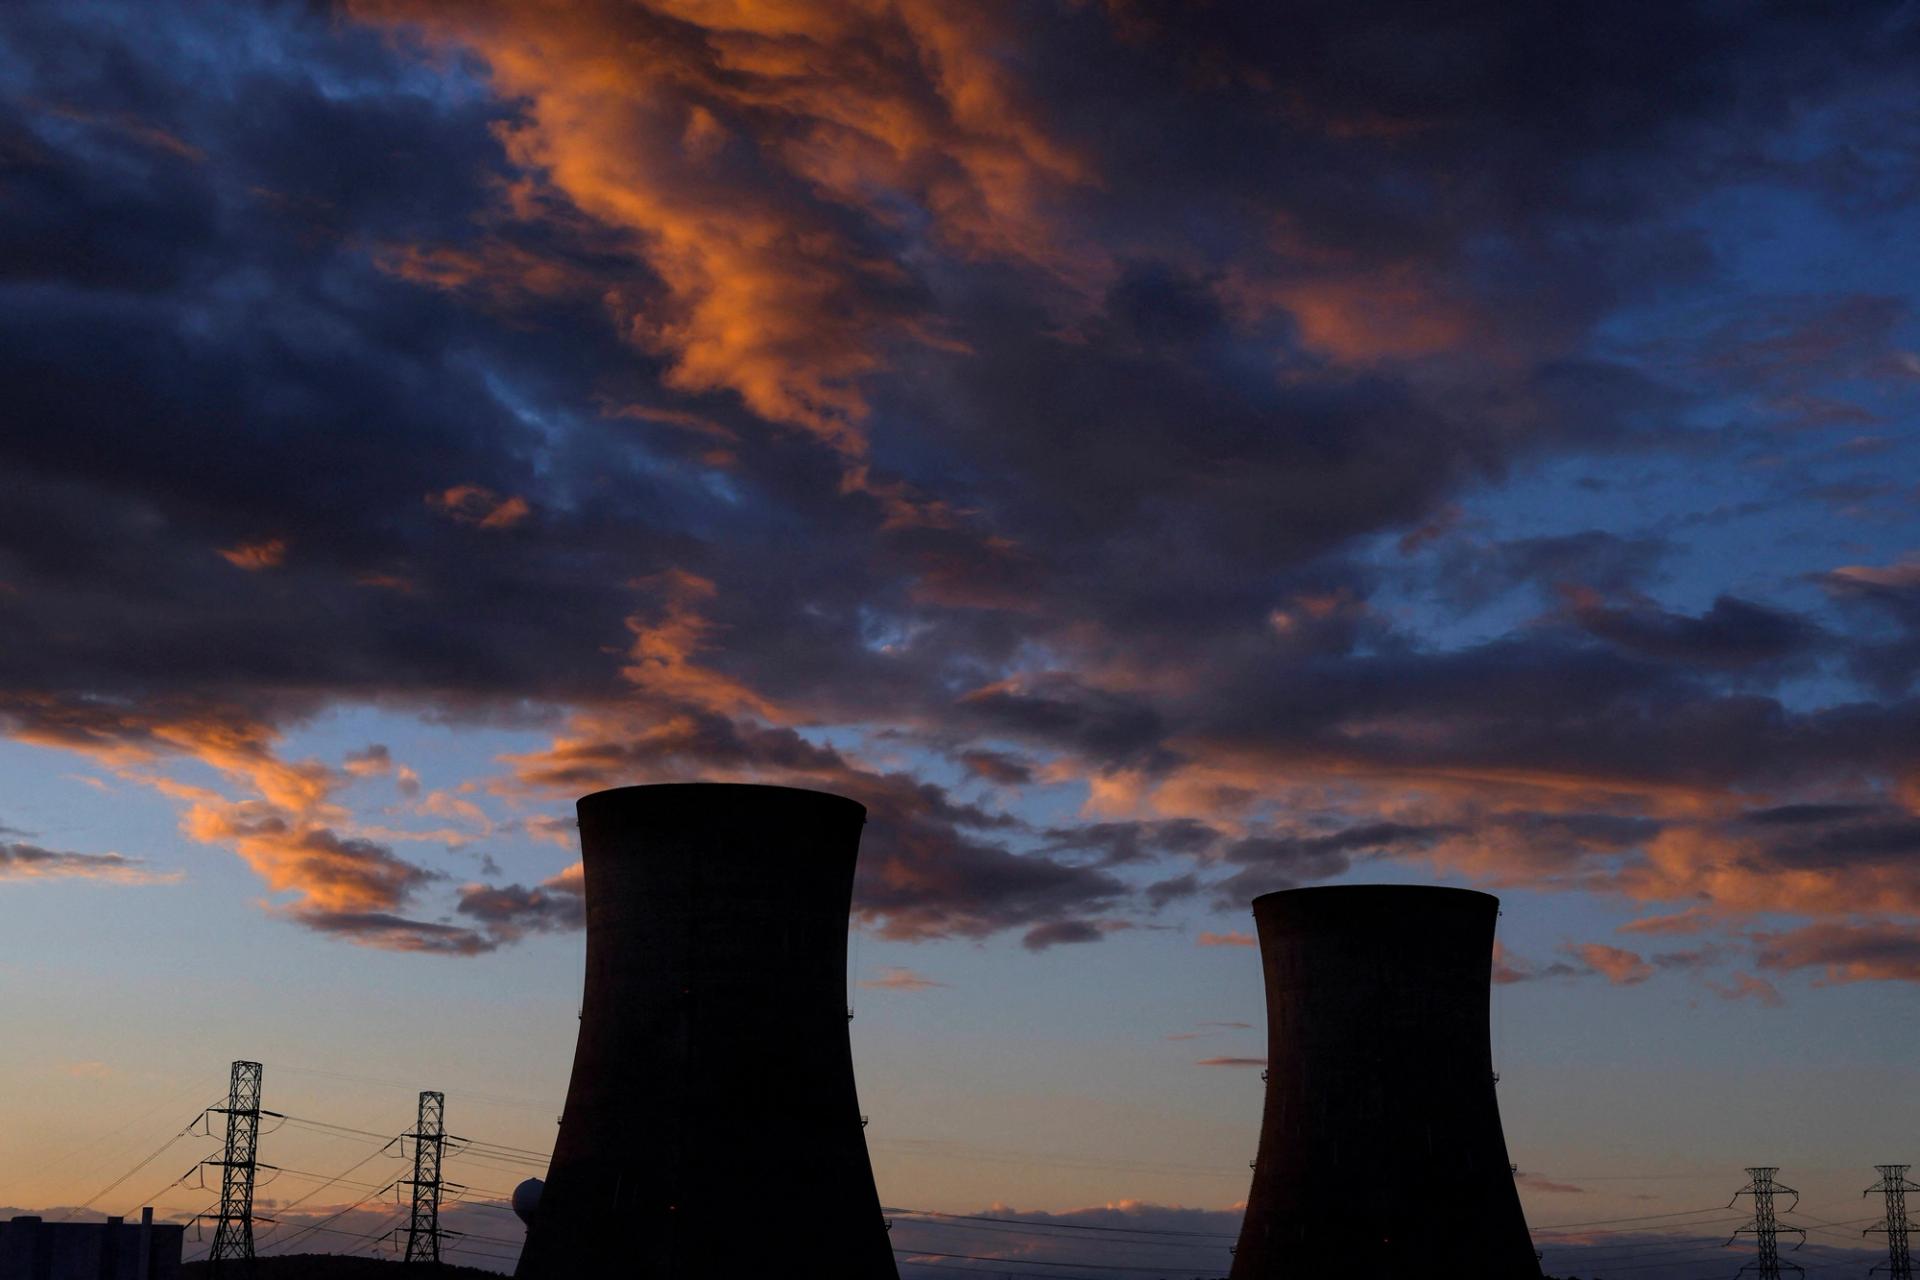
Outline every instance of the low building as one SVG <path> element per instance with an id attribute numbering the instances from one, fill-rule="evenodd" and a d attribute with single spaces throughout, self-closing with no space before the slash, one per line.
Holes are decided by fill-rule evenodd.
<path id="1" fill-rule="evenodd" d="M 115 1217 L 102 1222 L 47 1222 L 36 1216 L 19 1216 L 0 1224 L 0 1280 L 179 1280 L 185 1227 L 179 1224 L 154 1222 L 151 1208 L 145 1208 L 137 1224 Z"/>

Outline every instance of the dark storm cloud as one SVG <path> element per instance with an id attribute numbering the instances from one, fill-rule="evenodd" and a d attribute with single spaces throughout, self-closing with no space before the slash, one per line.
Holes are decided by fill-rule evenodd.
<path id="1" fill-rule="evenodd" d="M 1515 588 L 1530 587 L 1543 592 L 1585 587 L 1609 596 L 1642 589 L 1677 548 L 1665 539 L 1649 537 L 1624 538 L 1599 529 L 1576 534 L 1519 539 L 1485 545 L 1465 539 L 1446 539 L 1433 572 L 1434 587 L 1444 600 L 1462 610 L 1476 608 Z"/>
<path id="2" fill-rule="evenodd" d="M 1177 819 L 1159 822 L 1100 822 L 1083 824 L 1077 827 L 1048 829 L 1044 834 L 1049 852 L 1089 852 L 1097 854 L 1101 865 L 1112 866 L 1135 863 L 1163 856 L 1200 856 L 1218 842 L 1222 834 L 1205 824 L 1191 819 Z"/>
<path id="3" fill-rule="evenodd" d="M 1216 894 L 1216 906 L 1239 907 L 1260 895 L 1334 877 L 1348 870 L 1355 857 L 1418 850 L 1453 832 L 1449 830 L 1386 822 L 1361 825 L 1320 835 L 1281 834 L 1249 837 L 1226 846 L 1221 860 L 1238 870 L 1209 886 Z"/>
<path id="4" fill-rule="evenodd" d="M 33 844 L 0 840 L 0 881 L 66 878 L 93 879 L 125 883 L 148 883 L 178 878 L 152 872 L 145 861 L 116 854 L 92 854 L 51 850 Z M 0 835 L 17 834 L 0 827 Z"/>
<path id="5" fill-rule="evenodd" d="M 1869 980 L 1920 981 L 1920 929 L 1890 922 L 1819 923 L 1783 933 L 1760 936 L 1759 965 L 1765 969 L 1782 972 L 1811 967 L 1822 972 L 1827 982 L 1840 983 Z"/>
<path id="6" fill-rule="evenodd" d="M 1745 782 L 1804 784 L 1838 769 L 1899 777 L 1917 761 L 1911 734 L 1920 729 L 1920 704 L 1909 701 L 1845 703 L 1808 711 L 1790 709 L 1771 696 L 1727 692 L 1702 672 L 1594 647 L 1547 632 L 1517 635 L 1450 652 L 1407 652 L 1312 664 L 1290 671 L 1224 671 L 1210 703 L 1192 705 L 1192 729 L 1223 745 L 1280 760 L 1322 759 L 1372 768 L 1486 769 L 1550 778 L 1638 781 L 1646 785 L 1729 786 Z"/>
<path id="7" fill-rule="evenodd" d="M 531 888 L 519 885 L 467 887 L 462 893 L 456 908 L 460 913 L 476 920 L 497 936 L 513 938 L 527 931 L 548 932 L 581 929 L 585 924 L 585 904 L 578 883 L 549 883 Z"/>
<path id="8" fill-rule="evenodd" d="M 1102 939 L 1103 933 L 1096 925 L 1082 921 L 1059 921 L 1037 926 L 1026 932 L 1022 939 L 1022 945 L 1031 951 L 1043 951 L 1055 945 L 1096 942 Z"/>
<path id="9" fill-rule="evenodd" d="M 1720 596 L 1706 613 L 1696 616 L 1672 613 L 1644 600 L 1622 606 L 1586 599 L 1574 603 L 1570 612 L 1577 624 L 1594 636 L 1620 648 L 1656 659 L 1679 662 L 1695 668 L 1743 668 L 1805 656 L 1825 639 L 1819 627 L 1795 615 L 1731 597 Z"/>
<path id="10" fill-rule="evenodd" d="M 1819 582 L 1833 598 L 1864 614 L 1879 625 L 1874 632 L 1857 640 L 1849 656 L 1853 669 L 1872 686 L 1892 697 L 1908 692 L 1920 670 L 1920 561 L 1909 559 L 1890 566 L 1845 566 L 1821 576 Z"/>
<path id="11" fill-rule="evenodd" d="M 1089 759 L 1112 766 L 1157 762 L 1167 729 L 1156 712 L 1145 703 L 1089 687 L 1067 674 L 1058 672 L 1024 685 L 995 684 L 968 693 L 957 701 L 956 711 L 975 720 L 984 731 L 1070 748 Z"/>
<path id="12" fill-rule="evenodd" d="M 904 772 L 879 773 L 862 767 L 833 749 L 815 746 L 790 729 L 770 729 L 667 702 L 638 710 L 615 724 L 581 726 L 597 732 L 564 741 L 549 751 L 517 759 L 518 779 L 528 787 L 574 793 L 643 776 L 655 780 L 721 778 L 826 788 L 864 804 L 868 811 L 855 883 L 854 910 L 885 936 L 906 940 L 949 935 L 983 937 L 1003 929 L 1069 923 L 1125 900 L 1128 884 L 1097 866 L 1082 866 L 1041 851 L 1018 853 L 1001 841 L 1026 835 L 1022 820 L 956 799 L 948 790 Z M 516 917 L 512 887 L 498 900 L 482 895 L 473 899 L 474 911 L 500 908 L 503 924 Z"/>
<path id="13" fill-rule="evenodd" d="M 388 950 L 459 956 L 480 955 L 495 949 L 500 943 L 496 937 L 468 928 L 436 922 L 410 919 L 382 912 L 336 911 L 303 907 L 282 913 L 297 924 L 323 934 L 341 937 L 356 944 Z"/>
<path id="14" fill-rule="evenodd" d="M 1797 805 L 1748 812 L 1733 824 L 1753 834 L 1774 864 L 1782 868 L 1855 867 L 1864 872 L 1873 863 L 1903 864 L 1920 859 L 1920 816 L 1896 805 Z M 1915 905 L 1920 907 L 1920 894 L 1916 894 Z"/>
<path id="15" fill-rule="evenodd" d="M 1149 883 L 1141 892 L 1149 909 L 1157 911 L 1174 902 L 1197 895 L 1201 890 L 1202 886 L 1198 876 L 1188 873 Z"/>
<path id="16" fill-rule="evenodd" d="M 1898 330 L 1909 317 L 1912 303 L 1901 296 L 1856 294 L 1827 297 L 1769 299 L 1705 338 L 1698 359 L 1719 376 L 1776 398 L 1782 408 L 1797 411 L 1797 425 L 1857 425 L 1874 420 L 1873 415 L 1855 405 L 1818 399 L 1818 393 L 1834 380 L 1859 379 L 1905 382 L 1920 380 L 1920 370 L 1901 349 Z"/>
<path id="17" fill-rule="evenodd" d="M 1566 875 L 1673 837 L 1656 797 L 1857 781 L 1896 790 L 1916 767 L 1915 614 L 1902 570 L 1835 569 L 1827 590 L 1895 632 L 1842 637 L 1780 606 L 1726 594 L 1696 617 L 1646 596 L 1684 547 L 1607 529 L 1488 542 L 1461 505 L 1477 485 L 1566 452 L 1725 449 L 1673 426 L 1708 383 L 1803 406 L 1836 379 L 1901 380 L 1903 303 L 1887 295 L 1777 301 L 1668 361 L 1597 349 L 1595 327 L 1618 307 L 1711 278 L 1720 265 L 1679 210 L 1733 173 L 1747 181 L 1802 102 L 1880 92 L 1911 62 L 1915 34 L 1870 12 L 1666 5 L 1545 13 L 1505 6 L 1064 6 L 822 6 L 714 17 L 699 5 L 364 2 L 340 6 L 13 6 L 0 83 L 0 377 L 21 430 L 0 434 L 0 717 L 11 734 L 139 771 L 191 756 L 264 798 L 231 806 L 193 797 L 195 830 L 248 856 L 307 926 L 379 945 L 467 953 L 579 918 L 564 884 L 467 886 L 454 909 L 471 927 L 408 918 L 447 878 L 354 831 L 336 809 L 341 774 L 280 762 L 281 733 L 337 704 L 377 704 L 446 720 L 552 728 L 551 746 L 513 758 L 501 789 L 555 796 L 608 783 L 711 775 L 841 789 L 870 807 L 856 908 L 888 935 L 1092 940 L 1117 911 L 1328 878 L 1363 856 L 1432 857 L 1470 844 L 1534 851 L 1480 870 Z M 1382 536 L 1431 555 L 1456 608 L 1546 588 L 1561 607 L 1533 628 L 1438 649 L 1384 606 L 1360 546 Z M 1167 788 L 1153 819 L 1027 820 L 921 780 L 942 755 L 980 792 L 1092 780 L 1115 805 Z M 1383 792 L 1491 780 L 1569 797 L 1448 804 L 1433 818 L 1385 819 Z M 1769 684 L 1837 651 L 1881 698 L 1786 704 Z M 1805 856 L 1873 861 L 1900 827 L 1893 813 L 1833 820 Z M 1285 786 L 1331 779 L 1324 829 L 1255 812 Z M 1760 819 L 1686 829 L 1761 846 Z M 864 760 L 843 735 L 862 732 L 906 762 Z M 343 762 L 346 778 L 395 767 L 370 750 Z"/>
<path id="18" fill-rule="evenodd" d="M 986 780 L 998 785 L 1011 786 L 1023 785 L 1033 781 L 1033 770 L 1029 763 L 1006 753 L 987 750 L 968 750 L 960 753 L 959 759 L 969 770 Z"/>
<path id="19" fill-rule="evenodd" d="M 1036 854 L 1020 855 L 985 841 L 967 838 L 948 825 L 911 815 L 897 807 L 875 807 L 870 799 L 869 839 L 864 840 L 855 896 L 855 911 L 877 921 L 881 935 L 905 939 L 951 935 L 983 937 L 1003 929 L 1030 926 L 1027 942 L 1097 941 L 1099 931 L 1080 917 L 1124 903 L 1132 893 L 1127 883 L 1100 869 L 1074 866 Z"/>

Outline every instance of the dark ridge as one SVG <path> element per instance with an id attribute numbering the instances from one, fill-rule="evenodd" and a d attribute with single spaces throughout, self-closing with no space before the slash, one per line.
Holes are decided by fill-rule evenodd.
<path id="1" fill-rule="evenodd" d="M 360 1280 L 364 1277 L 383 1277 L 404 1274 L 434 1280 L 500 1280 L 501 1273 L 450 1264 L 404 1266 L 399 1262 L 359 1256 L 320 1254 L 290 1254 L 256 1259 L 256 1280 Z M 191 1262 L 183 1265 L 180 1272 L 182 1280 L 205 1280 L 213 1274 L 206 1262 Z M 236 1269 L 231 1264 L 225 1270 L 230 1276 Z"/>

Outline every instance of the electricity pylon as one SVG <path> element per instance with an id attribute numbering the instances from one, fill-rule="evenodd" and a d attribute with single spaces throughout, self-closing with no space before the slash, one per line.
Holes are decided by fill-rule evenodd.
<path id="1" fill-rule="evenodd" d="M 1778 1225 L 1773 1198 L 1778 1193 L 1788 1193 L 1795 1198 L 1786 1212 L 1792 1212 L 1798 1202 L 1799 1192 L 1773 1180 L 1779 1167 L 1750 1167 L 1745 1170 L 1751 1179 L 1729 1202 L 1729 1208 L 1744 1194 L 1754 1198 L 1754 1217 L 1752 1222 L 1736 1230 L 1727 1242 L 1730 1246 L 1739 1234 L 1752 1233 L 1756 1239 L 1757 1255 L 1754 1262 L 1744 1265 L 1737 1274 L 1741 1276 L 1753 1271 L 1761 1280 L 1780 1280 L 1783 1268 L 1804 1274 L 1804 1269 L 1795 1263 L 1780 1261 L 1776 1234 L 1782 1230 L 1799 1233 L 1804 1244 L 1805 1229 Z"/>
<path id="2" fill-rule="evenodd" d="M 1863 1192 L 1863 1196 L 1879 1192 L 1885 1196 L 1886 1214 L 1884 1224 L 1864 1229 L 1862 1234 L 1883 1233 L 1887 1236 L 1889 1261 L 1871 1268 L 1870 1275 L 1885 1269 L 1891 1280 L 1914 1280 L 1908 1241 L 1910 1227 L 1905 1206 L 1905 1192 L 1920 1191 L 1920 1185 L 1908 1180 L 1905 1176 L 1909 1166 L 1902 1163 L 1875 1166 L 1881 1177 L 1877 1183 Z"/>
<path id="3" fill-rule="evenodd" d="M 222 1159 L 206 1162 L 222 1169 L 221 1200 L 215 1234 L 208 1256 L 212 1274 L 219 1274 L 225 1261 L 240 1260 L 251 1275 L 254 1257 L 253 1208 L 262 1090 L 262 1065 L 256 1062 L 234 1061 L 231 1070 L 228 1105 L 209 1109 L 227 1116 L 225 1143 Z"/>
<path id="4" fill-rule="evenodd" d="M 414 1142 L 411 1213 L 404 1259 L 406 1263 L 437 1263 L 440 1259 L 440 1239 L 445 1234 L 439 1226 L 439 1201 L 443 1185 L 441 1170 L 447 1136 L 444 1131 L 444 1094 L 434 1091 L 422 1091 L 419 1096 L 416 1129 L 410 1136 Z"/>

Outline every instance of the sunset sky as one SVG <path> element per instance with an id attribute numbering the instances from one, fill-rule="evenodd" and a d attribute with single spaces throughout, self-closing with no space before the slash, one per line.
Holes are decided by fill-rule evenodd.
<path id="1" fill-rule="evenodd" d="M 1399 881 L 1477 886 L 1504 899 L 1493 1025 L 1506 1133 L 1547 1265 L 1705 1276 L 1647 1242 L 1776 1163 L 1832 1246 L 1855 1242 L 1874 1163 L 1920 1160 L 1920 82 L 1920 4 L 1249 4 L 1140 0 L 360 0 L 296 3 L 9 0 L 0 30 L 0 1215 L 81 1205 L 223 1093 L 230 1059 L 264 1061 L 267 1106 L 305 1120 L 397 1134 L 420 1088 L 444 1089 L 451 1131 L 531 1153 L 549 1148 L 571 1060 L 583 949 L 572 799 L 608 785 L 707 778 L 826 788 L 867 804 L 850 974 L 855 1060 L 884 1204 L 1233 1233 L 1258 1129 L 1265 1030 L 1249 900 L 1296 884 Z M 292 1121 L 262 1142 L 294 1227 L 353 1203 L 334 1175 L 379 1145 Z M 185 1137 L 87 1212 L 205 1209 L 198 1178 L 162 1186 L 211 1146 Z M 957 1254 L 1109 1262 L 1112 1246 L 904 1224 L 894 1238 Z M 500 1192 L 540 1161 L 456 1156 L 452 1176 Z M 517 1242 L 510 1215 L 460 1209 L 454 1225 Z M 1223 1246 L 1166 1264 L 1225 1274 Z M 400 1171 L 380 1156 L 350 1176 L 376 1186 Z M 379 1202 L 336 1222 L 372 1235 Z"/>

